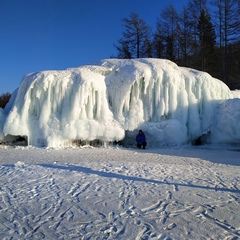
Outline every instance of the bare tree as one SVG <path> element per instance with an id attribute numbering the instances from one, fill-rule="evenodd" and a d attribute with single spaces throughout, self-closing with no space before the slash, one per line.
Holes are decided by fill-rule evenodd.
<path id="1" fill-rule="evenodd" d="M 230 53 L 230 48 L 228 47 L 232 44 L 236 45 L 235 43 L 239 41 L 240 35 L 240 4 L 239 0 L 211 0 L 211 4 L 216 7 L 215 16 L 217 20 L 216 20 L 218 31 L 218 40 L 220 51 L 221 72 L 220 75 L 221 79 L 231 87 L 231 84 L 229 76 L 231 67 L 228 62 Z"/>
<path id="2" fill-rule="evenodd" d="M 152 43 L 152 49 L 153 57 L 160 58 L 162 58 L 164 55 L 164 36 L 162 34 L 162 29 L 160 23 L 157 23 L 157 29 L 155 33 L 154 34 L 153 40 Z"/>
<path id="3" fill-rule="evenodd" d="M 188 41 L 191 50 L 191 54 L 192 56 L 196 56 L 198 54 L 199 50 L 199 38 L 198 21 L 200 17 L 201 13 L 201 12 L 204 8 L 205 11 L 207 9 L 206 0 L 190 0 L 187 5 L 186 10 L 187 18 L 187 25 L 190 30 L 189 35 L 190 36 L 189 43 Z M 192 57 L 193 66 L 197 65 L 197 62 L 194 61 L 197 59 L 193 58 Z"/>
<path id="4" fill-rule="evenodd" d="M 129 18 L 125 18 L 122 20 L 124 24 L 125 30 L 122 34 L 123 34 L 123 39 L 122 37 L 119 41 L 118 39 L 118 45 L 114 45 L 117 49 L 119 58 L 132 58 L 149 57 L 151 56 L 150 49 L 151 49 L 149 44 L 150 42 L 151 27 L 148 26 L 142 18 L 140 18 L 138 14 L 134 13 L 132 13 Z"/>
<path id="5" fill-rule="evenodd" d="M 186 7 L 184 7 L 182 12 L 180 13 L 177 31 L 179 47 L 179 64 L 184 64 L 182 65 L 193 67 L 191 57 L 194 53 L 196 48 L 196 38 L 193 33 L 194 31 L 194 26 L 191 20 L 191 15 L 188 11 Z"/>
<path id="6" fill-rule="evenodd" d="M 178 42 L 177 35 L 177 29 L 179 18 L 178 14 L 172 4 L 170 4 L 167 8 L 163 9 L 163 10 L 160 15 L 160 18 L 157 19 L 157 31 L 155 34 L 155 46 L 159 49 L 160 46 L 164 45 L 164 49 L 163 56 L 173 61 L 177 60 L 176 59 L 177 45 L 178 47 L 177 40 Z M 156 40 L 160 41 L 157 44 Z"/>

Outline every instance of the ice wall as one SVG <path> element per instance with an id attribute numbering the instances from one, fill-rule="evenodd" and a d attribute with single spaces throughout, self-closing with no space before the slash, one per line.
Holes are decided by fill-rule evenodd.
<path id="1" fill-rule="evenodd" d="M 5 120 L 6 117 L 5 114 L 4 110 L 1 108 L 0 109 L 0 139 L 3 139 L 4 138 L 3 127 Z"/>
<path id="2" fill-rule="evenodd" d="M 100 65 L 111 69 L 111 73 L 106 76 L 106 82 L 109 94 L 109 102 L 115 118 L 127 132 L 133 143 L 135 138 L 130 136 L 132 131 L 136 134 L 135 129 L 141 128 L 148 133 L 148 138 L 151 145 L 176 144 L 183 144 L 191 141 L 205 134 L 209 133 L 214 122 L 215 109 L 222 100 L 232 98 L 232 94 L 226 85 L 222 82 L 213 78 L 207 73 L 187 68 L 179 67 L 174 63 L 168 60 L 154 59 L 122 60 L 115 60 L 113 59 L 101 61 Z"/>
<path id="3" fill-rule="evenodd" d="M 9 105 L 6 121 L 3 126 L 3 134 L 22 135 L 28 136 L 30 145 L 41 146 L 50 146 L 54 147 L 61 146 L 77 139 L 86 140 L 117 141 L 123 139 L 125 143 L 133 142 L 137 129 L 142 128 L 146 133 L 149 145 L 156 146 L 167 144 L 182 144 L 187 143 L 205 134 L 211 134 L 215 121 L 216 112 L 224 100 L 233 98 L 232 93 L 225 84 L 206 73 L 187 68 L 179 67 L 171 61 L 158 59 L 137 59 L 131 60 L 105 59 L 96 64 L 83 66 L 62 71 L 46 71 L 30 74 L 24 77 L 16 95 Z M 216 134 L 209 139 L 216 140 Z"/>
<path id="4" fill-rule="evenodd" d="M 68 143 L 66 141 L 75 139 L 90 140 L 99 139 L 103 141 L 110 141 L 119 140 L 124 137 L 124 131 L 113 117 L 113 115 L 108 106 L 106 87 L 103 76 L 97 73 L 90 71 L 85 67 L 81 67 L 77 69 L 71 69 L 64 71 L 46 71 L 25 76 L 18 91 L 15 101 L 4 125 L 4 133 L 14 135 L 24 135 L 28 136 L 29 144 L 37 146 L 47 146 L 58 147 Z"/>
<path id="5" fill-rule="evenodd" d="M 212 131 L 211 138 L 211 142 L 222 143 L 240 143 L 240 98 L 236 98 L 234 99 L 230 99 L 222 102 L 217 109 L 215 119 L 214 125 L 212 126 L 211 133 Z"/>

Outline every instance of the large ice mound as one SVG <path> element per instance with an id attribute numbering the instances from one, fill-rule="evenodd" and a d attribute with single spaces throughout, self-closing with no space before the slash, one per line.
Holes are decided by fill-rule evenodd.
<path id="1" fill-rule="evenodd" d="M 71 144 L 75 140 L 88 141 L 98 140 L 104 142 L 111 142 L 123 140 L 124 144 L 134 144 L 134 137 L 139 128 L 143 129 L 148 139 L 148 145 L 154 146 L 183 144 L 191 142 L 204 136 L 206 141 L 213 142 L 235 142 L 240 140 L 239 130 L 231 137 L 235 127 L 236 121 L 240 121 L 240 116 L 227 111 L 223 102 L 228 99 L 232 99 L 233 95 L 227 86 L 222 82 L 203 72 L 178 66 L 169 60 L 155 59 L 135 59 L 131 60 L 105 59 L 93 65 L 87 65 L 62 71 L 46 71 L 29 74 L 24 77 L 16 94 L 14 94 L 5 111 L 0 111 L 0 133 L 7 135 L 14 135 L 27 136 L 30 145 L 39 146 L 58 147 Z M 219 131 L 226 127 L 224 119 L 220 113 L 228 114 L 226 122 L 231 124 L 231 131 L 225 131 L 226 137 L 220 137 Z M 221 122 L 216 127 L 219 118 Z"/>

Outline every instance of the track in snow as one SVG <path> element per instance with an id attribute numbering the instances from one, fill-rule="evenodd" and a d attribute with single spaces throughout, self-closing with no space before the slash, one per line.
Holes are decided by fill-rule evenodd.
<path id="1" fill-rule="evenodd" d="M 220 164 L 194 157 L 187 157 L 182 153 L 177 156 L 158 153 L 129 151 L 118 149 L 92 149 L 92 153 L 87 148 L 80 151 L 72 150 L 20 150 L 16 149 L 0 150 L 3 153 L 1 159 L 3 163 L 0 168 L 0 178 L 1 182 L 0 195 L 0 239 L 171 239 L 191 239 L 195 238 L 224 239 L 240 239 L 240 201 L 239 166 Z M 6 155 L 9 159 L 7 163 Z"/>

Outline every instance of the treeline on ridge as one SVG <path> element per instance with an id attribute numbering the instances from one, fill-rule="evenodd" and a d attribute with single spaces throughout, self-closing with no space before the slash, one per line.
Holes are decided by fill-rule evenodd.
<path id="1" fill-rule="evenodd" d="M 142 58 L 146 57 L 151 58 L 165 58 L 175 62 L 179 65 L 205 71 L 226 83 L 230 89 L 240 89 L 240 0 L 211 0 L 208 4 L 207 0 L 189 0 L 187 4 L 181 12 L 177 12 L 172 4 L 162 10 L 156 20 L 155 30 L 144 21 L 137 13 L 133 13 L 127 18 L 122 19 L 124 30 L 121 37 L 114 46 L 117 48 L 117 56 L 112 56 L 123 59 Z"/>

